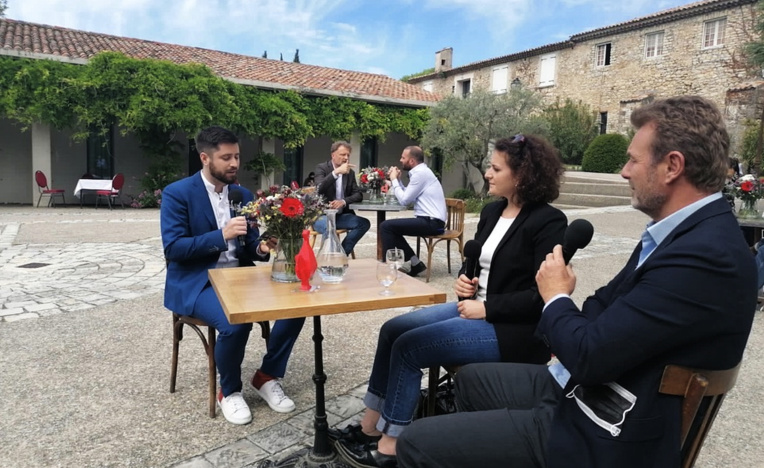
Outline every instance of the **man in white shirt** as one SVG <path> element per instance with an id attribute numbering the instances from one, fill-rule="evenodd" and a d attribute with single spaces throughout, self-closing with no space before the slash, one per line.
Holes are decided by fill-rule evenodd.
<path id="1" fill-rule="evenodd" d="M 420 261 L 403 236 L 425 236 L 443 234 L 447 216 L 447 212 L 444 193 L 440 182 L 435 175 L 424 162 L 424 154 L 421 148 L 417 146 L 409 146 L 403 150 L 400 160 L 402 168 L 409 171 L 409 185 L 404 187 L 400 180 L 401 170 L 393 166 L 389 171 L 389 177 L 391 181 L 390 189 L 400 204 L 405 205 L 414 204 L 414 218 L 403 218 L 387 220 L 381 224 L 379 233 L 381 237 L 384 250 L 398 248 L 403 250 L 405 261 L 411 261 L 410 276 L 416 276 L 426 270 L 426 266 Z"/>

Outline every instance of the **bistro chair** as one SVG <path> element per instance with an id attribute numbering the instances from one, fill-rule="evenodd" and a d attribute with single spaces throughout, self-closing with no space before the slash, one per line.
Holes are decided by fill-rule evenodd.
<path id="1" fill-rule="evenodd" d="M 681 449 L 681 468 L 690 468 L 694 465 L 704 441 L 728 391 L 734 387 L 741 363 L 732 369 L 714 371 L 693 369 L 675 365 L 667 365 L 664 370 L 659 389 L 659 393 L 682 397 L 680 445 Z"/>
<path id="2" fill-rule="evenodd" d="M 466 208 L 464 200 L 452 198 L 446 198 L 447 214 L 447 218 L 444 233 L 431 236 L 417 236 L 417 257 L 419 257 L 420 251 L 420 240 L 424 240 L 425 245 L 427 248 L 427 270 L 426 282 L 429 282 L 432 269 L 431 268 L 432 256 L 435 246 L 442 241 L 446 241 L 447 255 L 448 273 L 451 273 L 450 242 L 453 241 L 457 242 L 462 263 L 464 262 L 463 246 L 464 226 L 464 221 Z"/>
<path id="3" fill-rule="evenodd" d="M 217 382 L 215 357 L 214 357 L 216 337 L 216 329 L 200 319 L 173 313 L 173 341 L 170 382 L 170 393 L 175 393 L 178 362 L 178 355 L 180 342 L 183 338 L 183 326 L 188 325 L 199 337 L 207 355 L 208 365 L 209 409 L 209 417 L 214 418 L 216 414 Z M 270 325 L 268 321 L 258 322 L 261 328 L 261 334 L 266 343 L 267 348 L 270 336 Z M 207 327 L 207 335 L 206 337 L 199 327 Z"/>
<path id="4" fill-rule="evenodd" d="M 105 198 L 111 210 L 118 199 L 123 209 L 125 209 L 120 197 L 120 192 L 124 184 L 124 175 L 121 173 L 117 173 L 112 180 L 112 186 L 111 190 L 96 190 L 96 207 L 97 209 L 100 198 Z"/>
<path id="5" fill-rule="evenodd" d="M 441 376 L 440 373 L 441 366 L 434 366 L 429 368 L 428 373 L 428 381 L 427 396 L 423 403 L 424 407 L 422 413 L 423 417 L 436 416 L 436 407 L 438 392 L 442 385 L 446 383 L 446 388 L 453 385 L 453 379 L 461 366 L 451 366 L 445 365 L 441 367 L 445 370 L 445 374 Z"/>
<path id="6" fill-rule="evenodd" d="M 55 206 L 55 202 L 54 197 L 61 196 L 62 200 L 62 204 L 65 204 L 64 191 L 63 189 L 52 189 L 48 187 L 47 177 L 45 175 L 42 171 L 39 170 L 35 172 L 35 179 L 38 186 L 39 195 L 37 205 L 38 208 L 39 206 L 42 196 L 49 196 L 48 204 L 49 208 L 51 205 Z"/>

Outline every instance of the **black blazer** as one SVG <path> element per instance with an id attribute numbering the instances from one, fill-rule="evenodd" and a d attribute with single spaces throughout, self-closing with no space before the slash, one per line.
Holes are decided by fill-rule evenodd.
<path id="1" fill-rule="evenodd" d="M 485 299 L 486 320 L 494 326 L 499 344 L 502 360 L 512 362 L 545 363 L 550 360 L 550 351 L 542 341 L 533 336 L 544 305 L 535 282 L 535 275 L 541 263 L 557 243 L 561 245 L 568 220 L 560 210 L 544 204 L 525 204 L 497 247 L 492 258 Z M 486 206 L 481 213 L 475 238 L 482 246 L 490 235 L 507 204 L 507 200 L 503 199 Z M 460 273 L 464 273 L 464 264 Z"/>
<path id="2" fill-rule="evenodd" d="M 589 420 L 573 399 L 563 397 L 558 405 L 547 445 L 547 467 L 614 467 L 625 468 L 676 467 L 680 465 L 679 436 L 681 397 L 657 393 L 665 364 L 674 364 L 695 368 L 718 370 L 734 367 L 741 359 L 755 314 L 757 274 L 753 258 L 740 233 L 740 228 L 726 201 L 719 198 L 703 207 L 677 226 L 640 267 L 636 269 L 641 243 L 635 250 L 623 270 L 610 282 L 585 301 L 580 312 L 572 300 L 564 298 L 552 302 L 545 310 L 537 330 L 572 375 L 564 392 L 569 392 L 576 384 L 595 385 L 614 381 L 638 397 L 635 406 L 626 416 L 616 437 Z"/>
<path id="3" fill-rule="evenodd" d="M 315 169 L 315 183 L 318 193 L 324 197 L 327 201 L 332 201 L 336 199 L 336 187 L 335 180 L 331 173 L 334 169 L 331 159 L 330 161 L 318 164 Z M 343 175 L 343 194 L 342 198 L 348 206 L 352 203 L 357 203 L 363 201 L 363 195 L 357 183 L 355 173 L 351 168 L 348 174 Z M 341 213 L 355 213 L 346 206 Z"/>

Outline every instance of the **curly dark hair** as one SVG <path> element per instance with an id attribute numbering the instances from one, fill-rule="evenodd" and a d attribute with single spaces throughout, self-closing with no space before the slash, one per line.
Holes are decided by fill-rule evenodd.
<path id="1" fill-rule="evenodd" d="M 558 150 L 543 138 L 531 135 L 517 135 L 512 138 L 504 138 L 497 141 L 494 146 L 495 151 L 504 153 L 506 162 L 513 173 L 517 181 L 516 193 L 513 202 L 518 204 L 535 203 L 549 203 L 558 198 L 562 174 L 564 170 Z"/>

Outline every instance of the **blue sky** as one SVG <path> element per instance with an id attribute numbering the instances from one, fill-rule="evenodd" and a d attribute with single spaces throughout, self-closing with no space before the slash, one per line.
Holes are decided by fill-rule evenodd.
<path id="1" fill-rule="evenodd" d="M 520 51 L 563 40 L 574 34 L 624 21 L 688 3 L 682 0 L 633 0 L 626 2 L 592 0 L 219 0 L 8 0 L 7 18 L 130 37 L 220 50 L 260 57 L 266 49 L 270 58 L 292 60 L 298 48 L 302 63 L 382 74 L 397 78 L 433 67 L 435 52 L 447 47 L 454 48 L 454 67 Z"/>

